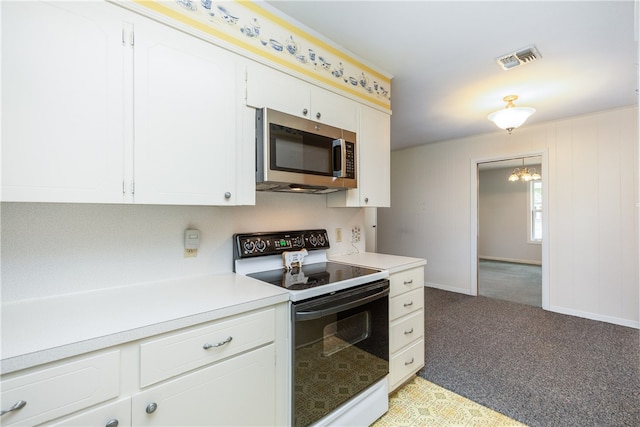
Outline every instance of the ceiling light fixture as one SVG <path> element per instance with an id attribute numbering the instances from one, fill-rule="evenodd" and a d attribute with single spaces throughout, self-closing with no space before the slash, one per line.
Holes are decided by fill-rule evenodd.
<path id="1" fill-rule="evenodd" d="M 537 172 L 535 168 L 528 169 L 528 168 L 524 166 L 524 158 L 521 159 L 523 164 L 522 168 L 515 168 L 511 174 L 508 178 L 508 181 L 513 182 L 519 182 L 517 181 L 523 182 L 536 181 L 541 179 L 541 175 Z"/>
<path id="2" fill-rule="evenodd" d="M 507 103 L 506 108 L 492 113 L 488 117 L 489 120 L 494 122 L 499 128 L 507 130 L 510 135 L 512 130 L 523 124 L 529 116 L 537 111 L 531 107 L 516 107 L 513 102 L 518 99 L 518 95 L 508 95 L 503 98 L 503 101 Z"/>

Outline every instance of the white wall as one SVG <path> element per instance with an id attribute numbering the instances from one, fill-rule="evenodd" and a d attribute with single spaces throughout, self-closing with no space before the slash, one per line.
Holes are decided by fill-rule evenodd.
<path id="1" fill-rule="evenodd" d="M 364 227 L 364 212 L 358 208 L 326 208 L 326 196 L 257 192 L 257 206 L 227 207 L 22 203 L 1 203 L 2 302 L 115 287 L 182 277 L 232 272 L 232 233 L 313 228 L 327 228 L 333 252 L 339 254 L 355 251 L 348 238 L 352 226 Z M 197 258 L 183 258 L 184 229 L 198 228 L 201 232 L 201 245 Z M 334 243 L 335 227 L 343 228 L 343 243 Z M 359 251 L 364 251 L 364 239 L 356 245 Z"/>
<path id="2" fill-rule="evenodd" d="M 511 182 L 507 180 L 514 168 L 485 169 L 479 172 L 478 211 L 479 220 L 478 253 L 479 258 L 536 264 L 540 265 L 542 261 L 541 243 L 530 243 L 529 212 L 529 184 L 521 182 Z M 530 165 L 537 170 L 541 171 L 541 165 Z"/>
<path id="3" fill-rule="evenodd" d="M 467 294 L 474 294 L 476 241 L 477 222 L 471 214 L 477 201 L 477 177 L 472 173 L 478 160 L 516 156 L 522 154 L 543 153 L 543 174 L 546 178 L 548 251 L 548 309 L 555 311 L 639 328 L 638 235 L 637 201 L 638 189 L 638 110 L 634 106 L 532 126 L 525 125 L 511 134 L 497 132 L 392 152 L 392 207 L 378 210 L 378 252 L 427 258 L 426 279 L 428 285 Z"/>

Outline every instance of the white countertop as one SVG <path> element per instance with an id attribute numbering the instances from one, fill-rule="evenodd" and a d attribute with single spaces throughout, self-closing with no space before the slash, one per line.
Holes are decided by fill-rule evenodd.
<path id="1" fill-rule="evenodd" d="M 287 290 L 244 276 L 230 273 L 222 275 L 215 275 L 148 283 L 84 293 L 7 303 L 2 303 L 1 373 L 6 373 L 135 340 L 287 301 L 289 297 Z"/>
<path id="2" fill-rule="evenodd" d="M 336 256 L 331 256 L 329 257 L 332 261 L 352 264 L 364 267 L 376 268 L 384 270 L 388 270 L 390 274 L 412 268 L 426 265 L 427 261 L 425 259 L 408 257 L 375 253 L 364 252 L 355 254 Z"/>

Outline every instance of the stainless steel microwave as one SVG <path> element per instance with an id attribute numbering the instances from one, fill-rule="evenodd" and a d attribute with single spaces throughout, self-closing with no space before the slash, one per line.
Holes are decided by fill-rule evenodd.
<path id="1" fill-rule="evenodd" d="M 357 168 L 356 133 L 265 108 L 256 111 L 256 189 L 260 191 L 279 191 L 323 194 L 343 190 L 357 188 Z"/>

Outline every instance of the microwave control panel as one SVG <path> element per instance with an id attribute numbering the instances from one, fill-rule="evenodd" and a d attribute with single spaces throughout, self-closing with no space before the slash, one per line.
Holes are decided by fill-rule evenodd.
<path id="1" fill-rule="evenodd" d="M 356 178 L 355 171 L 356 158 L 355 157 L 355 143 L 347 142 L 345 146 L 346 151 L 345 170 L 346 178 L 354 179 Z"/>

